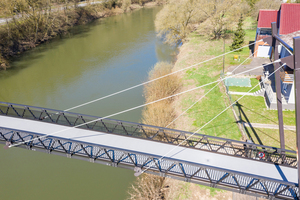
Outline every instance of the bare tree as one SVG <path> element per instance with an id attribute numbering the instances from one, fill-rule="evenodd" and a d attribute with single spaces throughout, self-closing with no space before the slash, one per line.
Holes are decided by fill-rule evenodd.
<path id="1" fill-rule="evenodd" d="M 171 44 L 175 44 L 184 40 L 187 36 L 193 29 L 192 23 L 196 23 L 201 21 L 203 16 L 204 15 L 199 12 L 199 8 L 201 5 L 202 0 L 170 0 L 169 4 L 165 5 L 163 9 L 157 14 L 155 22 L 155 26 L 159 36 L 163 37 L 167 43 Z"/>
<path id="2" fill-rule="evenodd" d="M 240 15 L 248 12 L 249 8 L 248 4 L 244 1 L 240 0 L 170 0 L 169 4 L 166 5 L 158 14 L 155 21 L 155 25 L 159 36 L 164 37 L 165 41 L 170 44 L 175 44 L 184 41 L 189 33 L 196 29 L 194 25 L 200 24 L 199 29 L 200 32 L 206 35 L 210 35 L 212 39 L 218 39 L 222 37 L 227 30 L 236 25 Z"/>
<path id="3" fill-rule="evenodd" d="M 253 18 L 257 18 L 258 16 L 259 10 L 262 9 L 273 9 L 277 10 L 279 9 L 282 2 L 281 0 L 258 0 L 255 4 L 252 11 L 251 15 Z"/>
<path id="4" fill-rule="evenodd" d="M 223 37 L 227 30 L 233 28 L 231 27 L 235 26 L 238 20 L 240 15 L 246 12 L 247 8 L 247 4 L 244 2 L 240 0 L 207 0 L 205 5 L 200 8 L 203 13 L 205 13 L 206 17 L 207 20 L 200 25 L 199 27 L 199 31 L 204 34 L 206 35 L 210 35 L 212 39 L 219 39 Z"/>

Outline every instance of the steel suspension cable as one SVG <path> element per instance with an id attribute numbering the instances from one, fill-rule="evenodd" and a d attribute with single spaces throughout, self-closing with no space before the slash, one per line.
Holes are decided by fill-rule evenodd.
<path id="1" fill-rule="evenodd" d="M 242 65 L 237 66 L 234 70 L 233 70 L 229 73 L 232 73 Z M 250 55 L 247 59 L 254 55 L 258 50 L 258 48 L 255 52 Z M 268 44 L 266 42 L 261 46 L 265 46 L 263 45 Z"/>
<path id="2" fill-rule="evenodd" d="M 32 139 L 8 146 L 9 148 L 13 147 L 33 141 L 39 139 L 44 138 L 50 136 L 56 135 L 58 133 L 65 131 L 83 126 L 97 121 L 115 116 L 130 111 L 156 103 L 182 94 L 207 86 L 217 82 L 219 82 L 219 80 L 218 80 L 190 89 L 173 95 L 156 100 L 148 103 L 137 106 L 132 108 L 115 113 L 104 117 L 98 118 L 94 120 L 77 125 L 73 127 L 71 127 L 54 132 L 52 134 L 48 134 Z M 222 80 L 248 72 L 264 66 L 259 66 L 254 68 L 228 77 L 221 79 Z M 271 63 L 267 63 L 270 64 L 282 61 L 280 59 Z"/>
<path id="3" fill-rule="evenodd" d="M 171 122 L 166 126 L 166 128 L 170 126 L 173 123 L 184 114 L 189 110 L 200 101 L 208 94 L 216 87 L 220 84 L 222 80 L 220 80 L 217 84 L 202 96 L 195 102 L 183 112 Z M 252 56 L 256 53 L 256 51 L 253 53 L 248 57 L 233 70 L 232 72 L 234 71 L 242 65 Z M 266 44 L 265 42 L 264 45 Z"/>
<path id="4" fill-rule="evenodd" d="M 177 73 L 191 68 L 196 66 L 202 64 L 220 57 L 228 54 L 239 50 L 252 45 L 258 42 L 262 41 L 263 40 L 259 40 L 255 42 L 254 42 L 229 52 L 219 55 L 201 62 L 190 66 L 162 76 L 148 81 L 142 83 L 125 89 L 119 91 L 99 98 L 76 106 L 63 110 L 64 112 L 68 111 L 88 105 L 96 102 L 122 93 L 133 89 L 150 83 L 161 79 Z M 56 114 L 52 114 L 49 116 L 52 116 L 60 113 L 54 113 Z M 48 116 L 44 117 L 47 118 L 48 118 Z"/>
<path id="5" fill-rule="evenodd" d="M 252 45 L 258 42 L 262 41 L 263 40 L 259 40 L 255 42 L 254 42 L 229 52 L 222 54 L 206 60 L 193 65 L 187 67 L 170 73 L 154 79 L 150 80 L 134 86 L 127 88 L 111 94 L 105 96 L 79 105 L 69 108 L 63 111 L 69 111 L 86 105 L 102 100 L 122 93 L 133 89 L 150 83 L 166 77 L 186 70 L 196 66 L 202 64 L 220 57 L 228 54 L 239 50 Z"/>
<path id="6" fill-rule="evenodd" d="M 211 122 L 222 114 L 237 102 L 249 93 L 261 83 L 259 83 L 253 87 L 245 94 L 241 97 L 236 100 L 230 105 L 227 107 L 222 111 L 201 127 L 194 132 L 179 144 L 175 146 L 175 147 L 170 150 L 159 159 L 157 160 L 161 162 L 162 162 L 162 159 L 170 153 L 177 148 L 184 142 L 201 130 L 206 126 L 211 123 Z M 154 161 L 153 160 L 152 164 L 142 171 L 140 171 L 140 168 L 136 168 L 135 171 L 136 171 L 135 176 L 138 176 L 143 173 L 147 170 L 152 166 Z M 277 69 L 269 75 L 267 76 L 268 78 L 272 75 L 277 71 L 283 67 L 283 66 L 287 64 L 285 63 L 282 65 Z M 267 80 L 266 78 L 263 82 Z"/>

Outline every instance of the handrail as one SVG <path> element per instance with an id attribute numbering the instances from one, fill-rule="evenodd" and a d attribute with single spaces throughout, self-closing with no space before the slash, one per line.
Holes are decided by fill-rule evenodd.
<path id="1" fill-rule="evenodd" d="M 189 136 L 193 134 L 192 132 L 183 131 L 137 123 L 111 119 L 103 119 L 94 116 L 86 115 L 39 107 L 4 102 L 0 102 L 0 115 L 3 115 L 41 121 L 49 123 L 52 123 L 69 126 L 76 126 L 83 123 L 99 119 L 96 123 L 92 123 L 81 127 L 80 128 L 128 136 L 168 143 L 176 145 L 180 144 L 183 141 Z M 296 152 L 294 151 L 268 146 L 256 144 L 235 140 L 206 135 L 197 133 L 184 142 L 182 146 L 219 153 L 251 159 L 257 159 L 262 161 L 275 163 L 292 167 L 296 167 Z M 258 154 L 261 152 L 265 153 L 266 157 L 260 158 Z"/>
<path id="2" fill-rule="evenodd" d="M 277 35 L 274 35 L 275 39 L 277 40 L 284 46 L 292 52 L 294 51 L 292 47 L 291 47 Z"/>
<path id="3" fill-rule="evenodd" d="M 90 143 L 69 139 L 49 136 L 50 137 L 39 140 L 26 143 L 20 146 L 21 147 L 36 151 L 51 153 L 78 159 L 111 166 L 137 170 L 147 169 L 146 173 L 151 173 L 165 177 L 175 178 L 180 180 L 209 186 L 255 196 L 274 197 L 274 199 L 281 198 L 295 200 L 300 193 L 295 183 L 247 173 L 228 169 L 219 168 L 215 166 L 210 166 L 172 158 L 164 158 L 161 165 L 160 156 L 134 151 Z M 14 140 L 18 141 L 22 141 L 28 138 L 39 138 L 42 134 L 0 127 L 0 143 L 10 143 Z"/>

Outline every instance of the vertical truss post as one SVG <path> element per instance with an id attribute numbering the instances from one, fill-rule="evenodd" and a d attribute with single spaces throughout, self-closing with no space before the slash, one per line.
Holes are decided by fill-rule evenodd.
<path id="1" fill-rule="evenodd" d="M 293 48 L 294 52 L 294 74 L 295 94 L 295 101 L 296 127 L 297 147 L 297 151 L 298 169 L 298 182 L 299 194 L 300 192 L 300 162 L 299 158 L 300 156 L 299 152 L 300 146 L 300 37 L 295 37 L 293 40 L 293 44 L 294 44 Z"/>
<path id="2" fill-rule="evenodd" d="M 281 91 L 281 87 L 280 70 L 278 70 L 275 74 L 275 81 L 277 101 L 277 107 L 278 117 L 279 127 L 280 141 L 280 145 L 281 149 L 285 149 L 284 131 L 283 124 L 282 102 Z M 274 56 L 274 61 L 279 59 L 278 45 L 279 43 L 275 38 L 274 36 L 278 34 L 278 31 L 276 22 L 272 22 L 271 24 L 272 28 L 272 34 L 273 38 L 272 41 L 272 45 Z M 276 70 L 280 67 L 280 64 L 277 62 L 273 64 L 274 66 L 274 70 Z"/>

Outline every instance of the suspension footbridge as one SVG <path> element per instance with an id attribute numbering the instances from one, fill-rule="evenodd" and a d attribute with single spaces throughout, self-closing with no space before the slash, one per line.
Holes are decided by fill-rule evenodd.
<path id="1" fill-rule="evenodd" d="M 8 146 L 17 143 L 22 143 L 21 147 L 32 150 L 61 155 L 71 158 L 76 158 L 117 167 L 131 168 L 137 171 L 142 170 L 162 176 L 176 178 L 182 180 L 211 186 L 251 195 L 279 198 L 297 199 L 298 195 L 297 163 L 296 152 L 287 150 L 283 151 L 277 148 L 199 134 L 129 122 L 114 120 L 50 109 L 0 102 L 0 141 Z M 73 128 L 78 124 L 92 122 L 81 127 Z M 194 135 L 186 140 L 192 134 Z M 171 151 L 169 155 L 165 154 Z"/>

